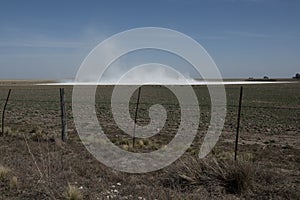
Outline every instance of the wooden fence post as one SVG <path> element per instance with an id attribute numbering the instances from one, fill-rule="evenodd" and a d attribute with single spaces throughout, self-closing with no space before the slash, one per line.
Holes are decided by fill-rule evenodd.
<path id="1" fill-rule="evenodd" d="M 133 136 L 133 141 L 132 139 L 133 143 L 133 148 L 135 145 L 135 132 L 137 120 L 138 109 L 140 100 L 141 91 L 141 87 L 139 87 L 138 92 L 137 100 L 136 105 L 135 116 L 134 121 Z"/>
<path id="2" fill-rule="evenodd" d="M 5 122 L 5 112 L 9 99 L 11 93 L 11 89 L 9 89 L 5 104 L 3 109 L 2 116 L 2 127 L 1 136 L 4 136 L 4 132 Z"/>
<path id="3" fill-rule="evenodd" d="M 60 88 L 60 99 L 61 115 L 61 124 L 62 128 L 61 133 L 61 137 L 62 141 L 66 142 L 68 137 L 67 134 L 67 120 L 65 104 L 65 97 L 64 88 Z"/>
<path id="4" fill-rule="evenodd" d="M 240 125 L 241 112 L 242 104 L 243 90 L 243 86 L 241 86 L 240 91 L 239 104 L 238 111 L 237 126 L 236 133 L 235 146 L 235 150 L 234 159 L 236 162 L 237 158 L 238 144 L 239 133 Z"/>

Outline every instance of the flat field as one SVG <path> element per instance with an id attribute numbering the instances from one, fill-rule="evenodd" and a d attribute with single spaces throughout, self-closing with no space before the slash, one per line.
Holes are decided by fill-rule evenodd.
<path id="1" fill-rule="evenodd" d="M 300 83 L 280 84 L 244 85 L 244 90 L 238 151 L 238 161 L 233 161 L 240 85 L 226 86 L 227 104 L 227 114 L 223 131 L 218 143 L 206 158 L 199 160 L 197 156 L 204 137 L 210 124 L 211 104 L 209 93 L 205 86 L 194 86 L 194 90 L 198 98 L 198 104 L 189 106 L 200 108 L 200 122 L 197 135 L 192 145 L 181 158 L 169 166 L 161 170 L 144 174 L 130 174 L 116 171 L 104 165 L 95 159 L 85 148 L 77 134 L 72 117 L 72 86 L 64 86 L 66 95 L 68 141 L 63 143 L 60 139 L 61 125 L 60 110 L 59 86 L 31 86 L 30 82 L 22 83 L 16 83 L 12 81 L 0 83 L 0 111 L 2 112 L 8 89 L 12 89 L 5 115 L 5 131 L 4 136 L 0 138 L 0 199 L 70 199 L 71 194 L 80 199 L 220 199 L 300 199 Z M 128 151 L 146 153 L 162 148 L 169 143 L 176 134 L 180 121 L 181 112 L 176 98 L 166 87 L 156 86 L 142 86 L 141 95 L 137 118 L 137 124 L 146 126 L 150 121 L 148 110 L 154 104 L 162 104 L 167 112 L 167 119 L 164 127 L 155 136 L 145 139 L 137 139 L 134 147 L 130 136 L 124 133 L 116 124 L 112 115 L 110 102 L 113 86 L 98 86 L 97 92 L 95 96 L 96 102 L 97 117 L 106 134 L 114 144 Z M 130 114 L 134 119 L 137 97 L 137 90 L 132 96 L 129 107 Z"/>

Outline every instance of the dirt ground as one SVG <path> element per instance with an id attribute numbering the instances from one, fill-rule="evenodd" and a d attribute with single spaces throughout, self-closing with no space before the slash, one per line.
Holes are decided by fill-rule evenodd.
<path id="1" fill-rule="evenodd" d="M 130 174 L 113 170 L 98 161 L 88 152 L 78 136 L 72 118 L 72 87 L 66 87 L 66 104 L 68 116 L 68 141 L 63 143 L 60 139 L 60 120 L 59 87 L 49 86 L 34 86 L 2 83 L 0 87 L 0 108 L 2 112 L 8 89 L 12 89 L 5 120 L 5 136 L 0 138 L 0 165 L 8 169 L 6 173 L 0 171 L 0 199 L 68 199 L 67 190 L 69 186 L 74 186 L 78 194 L 78 199 L 145 199 L 149 200 L 156 199 L 300 199 L 300 84 L 249 85 L 244 87 L 244 91 L 240 134 L 238 150 L 238 162 L 233 161 L 238 99 L 240 86 L 226 86 L 227 98 L 227 115 L 223 132 L 217 144 L 207 158 L 201 160 L 196 157 L 207 130 L 211 113 L 209 94 L 206 87 L 200 86 L 194 87 L 199 103 L 201 117 L 197 136 L 188 151 L 178 160 L 169 166 L 161 170 L 144 174 Z M 137 139 L 135 147 L 132 147 L 132 138 L 119 129 L 113 119 L 110 106 L 110 99 L 113 87 L 109 86 L 102 86 L 97 89 L 96 100 L 96 106 L 98 119 L 108 137 L 119 147 L 132 152 L 149 152 L 160 148 L 169 143 L 176 133 L 180 120 L 180 110 L 178 106 L 178 102 L 172 93 L 163 87 L 153 86 L 142 86 L 141 101 L 138 114 L 138 124 L 143 125 L 149 123 L 148 109 L 151 105 L 159 103 L 166 108 L 168 117 L 165 125 L 158 135 L 145 139 Z M 136 92 L 131 99 L 130 112 L 134 116 L 136 102 Z"/>

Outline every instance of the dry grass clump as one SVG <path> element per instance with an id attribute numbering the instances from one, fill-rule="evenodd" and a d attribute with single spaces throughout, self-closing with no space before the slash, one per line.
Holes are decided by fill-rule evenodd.
<path id="1" fill-rule="evenodd" d="M 4 136 L 17 137 L 21 136 L 21 133 L 25 131 L 23 129 L 18 127 L 19 126 L 13 126 L 11 127 L 7 126 L 5 127 L 4 128 L 4 134 L 3 134 Z"/>
<path id="2" fill-rule="evenodd" d="M 18 136 L 18 134 L 16 130 L 11 128 L 12 127 L 4 127 L 4 134 L 2 135 L 9 136 Z"/>
<path id="3" fill-rule="evenodd" d="M 7 180 L 10 172 L 11 170 L 8 168 L 1 165 L 0 166 L 0 181 L 2 182 Z"/>
<path id="4" fill-rule="evenodd" d="M 228 191 L 236 194 L 247 193 L 252 190 L 254 185 L 255 171 L 256 171 L 255 167 L 253 163 L 247 160 L 242 159 L 237 161 L 230 160 L 226 161 L 222 161 L 218 167 L 217 167 L 216 171 L 219 178 L 224 184 L 227 190 Z"/>
<path id="5" fill-rule="evenodd" d="M 7 135 L 12 135 L 13 132 L 11 128 L 9 127 L 4 127 L 4 134 Z"/>
<path id="6" fill-rule="evenodd" d="M 64 194 L 64 195 L 67 200 L 79 200 L 83 199 L 82 193 L 80 192 L 78 188 L 69 184 L 67 189 Z"/>
<path id="7" fill-rule="evenodd" d="M 8 168 L 1 165 L 0 166 L 0 183 L 4 184 L 4 186 L 9 186 L 10 189 L 14 189 L 18 187 L 18 180 L 16 176 L 12 176 L 11 171 L 12 170 Z"/>
<path id="8" fill-rule="evenodd" d="M 10 180 L 10 189 L 13 189 L 18 188 L 18 178 L 15 176 L 13 176 Z"/>
<path id="9" fill-rule="evenodd" d="M 30 138 L 31 140 L 36 141 L 44 141 L 48 140 L 48 136 L 47 135 L 40 127 L 33 127 L 29 132 Z"/>
<path id="10" fill-rule="evenodd" d="M 219 191 L 223 188 L 226 192 L 236 194 L 246 194 L 253 189 L 255 173 L 256 169 L 255 165 L 251 162 L 245 159 L 240 158 L 239 162 L 232 159 L 222 159 L 224 160 L 208 159 L 198 160 L 194 158 L 190 157 L 182 160 L 179 164 L 179 170 L 178 168 L 167 171 L 168 177 L 163 180 L 163 184 L 174 189 L 178 189 L 182 191 L 190 191 L 195 189 L 201 186 L 205 187 L 209 192 Z"/>

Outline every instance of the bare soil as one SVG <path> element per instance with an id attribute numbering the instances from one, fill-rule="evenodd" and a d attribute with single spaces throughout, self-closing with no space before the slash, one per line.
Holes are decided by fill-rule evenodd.
<path id="1" fill-rule="evenodd" d="M 5 136 L 0 138 L 0 166 L 4 166 L 10 169 L 8 178 L 0 181 L 0 199 L 66 199 L 65 194 L 68 185 L 74 185 L 85 199 L 219 199 L 300 199 L 300 84 L 250 85 L 244 87 L 241 127 L 238 150 L 238 159 L 245 158 L 255 169 L 251 178 L 253 182 L 246 191 L 237 192 L 233 190 L 212 172 L 191 180 L 186 176 L 191 174 L 189 165 L 195 161 L 192 165 L 198 168 L 206 165 L 204 161 L 197 158 L 198 152 L 209 125 L 210 113 L 210 105 L 209 94 L 206 87 L 201 86 L 193 87 L 198 97 L 201 114 L 201 122 L 198 130 L 198 134 L 189 150 L 178 160 L 166 168 L 158 171 L 144 174 L 130 174 L 113 170 L 95 159 L 86 149 L 79 138 L 72 120 L 71 98 L 72 88 L 66 86 L 66 95 L 68 118 L 68 141 L 65 143 L 60 140 L 60 111 L 58 87 L 48 86 L 8 85 L 1 82 L 0 87 L 0 109 L 1 113 L 8 89 L 12 88 L 12 93 L 8 104 L 5 122 Z M 142 87 L 141 101 L 138 117 L 138 124 L 143 125 L 149 123 L 148 109 L 151 105 L 159 103 L 166 108 L 168 116 L 167 122 L 159 134 L 147 139 L 137 139 L 137 145 L 132 149 L 132 138 L 119 129 L 113 119 L 110 106 L 110 99 L 113 87 L 109 86 L 102 86 L 97 89 L 96 100 L 97 116 L 106 134 L 116 145 L 129 151 L 138 152 L 149 152 L 160 148 L 167 144 L 174 136 L 180 122 L 180 110 L 176 99 L 173 94 L 164 87 L 152 86 L 146 86 Z M 213 160 L 221 161 L 232 159 L 234 154 L 234 148 L 239 86 L 227 86 L 226 90 L 227 94 L 227 115 L 223 132 L 216 146 L 206 159 L 208 163 Z M 136 97 L 136 92 L 131 99 L 130 112 L 134 116 Z"/>

